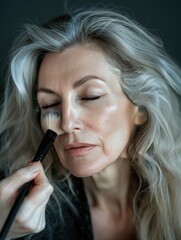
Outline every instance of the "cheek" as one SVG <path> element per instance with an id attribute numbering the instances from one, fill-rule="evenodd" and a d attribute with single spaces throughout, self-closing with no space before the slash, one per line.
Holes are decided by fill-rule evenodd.
<path id="1" fill-rule="evenodd" d="M 87 156 L 88 162 L 84 161 L 84 165 L 80 165 L 79 168 L 85 170 L 85 165 L 87 169 L 95 167 L 97 172 L 98 167 L 100 171 L 103 168 L 107 165 L 115 161 L 120 155 L 125 156 L 123 151 L 129 139 L 133 126 L 133 109 L 131 105 L 127 104 L 123 101 L 120 103 L 108 103 L 108 104 L 91 108 L 91 111 L 86 112 L 83 118 L 81 118 L 84 128 L 79 132 L 80 136 L 85 138 L 83 139 L 87 139 L 94 143 L 100 145 L 96 153 L 96 156 L 94 155 Z M 62 147 L 62 142 L 64 141 L 63 136 L 58 138 L 57 138 L 54 145 L 59 158 L 63 166 L 68 169 L 70 168 L 70 164 L 74 164 L 74 160 L 66 156 L 65 157 Z M 96 166 L 99 165 L 99 167 Z"/>
<path id="2" fill-rule="evenodd" d="M 64 152 L 62 146 L 62 139 L 59 137 L 57 137 L 54 143 L 54 146 L 58 157 L 60 161 L 64 168 L 65 167 L 67 170 L 67 162 L 64 157 L 63 152 Z"/>
<path id="3" fill-rule="evenodd" d="M 132 108 L 127 106 L 121 105 L 122 106 L 116 105 L 106 106 L 104 113 L 102 113 L 101 118 L 97 115 L 97 124 L 99 124 L 99 129 L 97 129 L 100 135 L 99 136 L 102 143 L 103 150 L 106 155 L 108 156 L 112 156 L 112 158 L 118 158 L 123 151 L 129 139 L 132 130 L 134 125 L 133 123 Z M 99 122 L 98 119 L 99 119 L 101 120 Z"/>

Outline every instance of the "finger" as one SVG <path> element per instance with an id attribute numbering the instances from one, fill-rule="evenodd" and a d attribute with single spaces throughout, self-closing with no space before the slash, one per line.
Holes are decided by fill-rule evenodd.
<path id="1" fill-rule="evenodd" d="M 32 208 L 28 208 L 27 205 L 24 205 L 18 213 L 15 219 L 14 223 L 14 227 L 16 230 L 16 232 L 19 228 L 19 232 L 20 232 L 24 234 L 33 233 L 41 232 L 39 231 L 43 230 L 46 224 L 45 217 L 45 211 L 46 205 L 44 204 L 39 207 L 35 206 Z"/>
<path id="2" fill-rule="evenodd" d="M 23 225 L 23 231 L 24 233 L 33 232 L 38 232 L 42 230 L 45 226 L 45 211 L 46 205 L 53 190 L 53 187 L 52 187 L 44 173 L 43 168 L 42 168 L 37 175 L 34 180 L 34 185 L 31 190 L 29 194 L 26 197 L 17 215 L 15 221 L 16 219 L 15 224 L 21 226 Z"/>
<path id="3" fill-rule="evenodd" d="M 6 200 L 6 201 L 12 197 L 23 184 L 30 181 L 38 175 L 38 173 L 41 169 L 42 168 L 40 163 L 37 162 L 18 170 L 15 172 L 10 176 L 4 179 L 0 182 L 0 190 L 1 200 Z"/>
<path id="4" fill-rule="evenodd" d="M 40 205 L 44 203 L 46 204 L 48 202 L 49 198 L 51 195 L 53 191 L 53 187 L 52 186 L 48 180 L 45 174 L 42 166 L 41 165 L 40 170 L 34 179 L 33 178 L 34 184 L 32 188 L 30 193 L 29 193 L 25 199 L 25 202 L 27 202 L 30 200 L 29 204 L 36 205 L 36 206 Z M 30 205 L 29 207 L 31 207 Z"/>

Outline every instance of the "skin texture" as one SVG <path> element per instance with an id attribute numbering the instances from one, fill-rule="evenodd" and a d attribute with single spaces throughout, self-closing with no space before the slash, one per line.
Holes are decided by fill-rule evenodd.
<path id="1" fill-rule="evenodd" d="M 81 177 L 88 177 L 100 172 L 117 159 L 120 155 L 125 156 L 124 150 L 135 124 L 140 124 L 140 120 L 138 114 L 138 108 L 129 101 L 121 89 L 118 78 L 111 69 L 111 67 L 103 53 L 98 49 L 93 49 L 88 46 L 77 46 L 68 49 L 60 53 L 50 53 L 45 56 L 40 67 L 38 79 L 38 100 L 42 113 L 48 114 L 55 111 L 60 113 L 61 117 L 60 125 L 61 133 L 56 140 L 55 144 L 55 148 L 63 166 L 70 171 L 73 175 Z"/>
<path id="2" fill-rule="evenodd" d="M 89 202 L 92 220 L 94 239 L 105 240 L 116 240 L 123 236 L 124 240 L 128 239 L 131 240 L 132 232 L 130 228 L 133 217 L 131 205 L 130 194 L 132 192 L 131 169 L 130 164 L 126 156 L 125 147 L 129 139 L 131 133 L 135 126 L 143 123 L 143 119 L 138 110 L 127 98 L 121 89 L 117 75 L 113 73 L 112 68 L 104 55 L 100 49 L 87 46 L 77 46 L 58 53 L 50 53 L 45 56 L 40 67 L 38 78 L 38 91 L 37 96 L 42 115 L 42 127 L 46 131 L 46 117 L 50 120 L 52 115 L 59 118 L 58 125 L 56 125 L 59 134 L 55 142 L 55 148 L 62 165 L 74 175 L 83 178 L 85 189 Z M 18 189 L 26 182 L 33 180 L 34 184 L 30 192 L 25 199 L 13 223 L 7 239 L 41 231 L 45 225 L 45 213 L 46 205 L 53 189 L 45 175 L 42 167 L 40 163 L 31 163 L 30 165 L 19 170 L 0 182 L 0 204 L 2 207 L 0 222 L 1 227 L 14 200 L 18 193 Z"/>
<path id="3" fill-rule="evenodd" d="M 26 235 L 29 233 L 34 233 L 39 232 L 44 229 L 46 223 L 45 220 L 45 213 L 46 205 L 53 191 L 53 187 L 50 184 L 44 173 L 42 165 L 38 162 L 34 162 L 23 168 L 18 170 L 8 177 L 0 181 L 0 197 L 1 195 L 0 202 L 1 209 L 0 226 L 0 230 L 3 225 L 9 211 L 18 193 L 18 190 L 23 184 L 32 180 L 34 181 L 34 185 L 29 193 L 26 197 L 17 214 L 11 227 L 6 240 L 13 239 L 22 236 Z"/>
<path id="4" fill-rule="evenodd" d="M 131 173 L 131 167 L 126 155 L 126 146 L 133 130 L 136 126 L 142 124 L 144 120 L 137 107 L 130 102 L 122 90 L 119 82 L 118 75 L 115 74 L 114 67 L 109 64 L 107 59 L 100 49 L 87 46 L 77 46 L 58 53 L 50 53 L 45 56 L 41 64 L 38 77 L 38 92 L 37 97 L 41 110 L 42 116 L 51 115 L 57 112 L 60 116 L 59 129 L 59 135 L 55 142 L 55 148 L 62 165 L 71 173 L 76 176 L 83 178 L 86 193 L 89 202 L 93 229 L 94 239 L 105 240 L 118 240 L 122 235 L 124 240 L 130 240 L 135 239 L 134 229 L 132 223 L 133 219 L 132 202 L 131 196 L 135 190 Z"/>

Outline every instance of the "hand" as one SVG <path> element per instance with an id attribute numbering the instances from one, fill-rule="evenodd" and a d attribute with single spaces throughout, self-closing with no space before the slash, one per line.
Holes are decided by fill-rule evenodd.
<path id="1" fill-rule="evenodd" d="M 34 162 L 28 166 L 18 170 L 10 176 L 4 179 L 0 183 L 0 207 L 1 211 L 0 220 L 0 229 L 1 229 L 6 218 L 13 204 L 15 199 L 18 194 L 18 190 L 23 184 L 32 180 L 35 182 L 29 193 L 25 198 L 16 216 L 8 234 L 8 239 L 20 237 L 26 235 L 30 233 L 35 233 L 39 232 L 43 230 L 45 226 L 45 208 L 50 196 L 53 192 L 53 188 L 46 177 L 44 171 L 40 162 Z"/>

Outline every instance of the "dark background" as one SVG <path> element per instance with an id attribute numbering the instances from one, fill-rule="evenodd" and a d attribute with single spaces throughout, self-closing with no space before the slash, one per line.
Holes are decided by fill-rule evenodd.
<path id="1" fill-rule="evenodd" d="M 33 0 L 0 0 L 0 93 L 3 94 L 4 77 L 8 62 L 8 54 L 14 38 L 24 23 L 36 23 L 40 24 L 55 16 L 65 13 L 66 9 L 90 7 L 96 5 L 110 6 L 108 7 L 114 6 L 134 18 L 149 30 L 160 38 L 161 38 L 167 51 L 177 63 L 181 66 L 181 46 L 180 48 L 181 40 L 181 0 L 120 0 L 104 1 L 92 0 L 88 1 L 84 0 Z"/>

